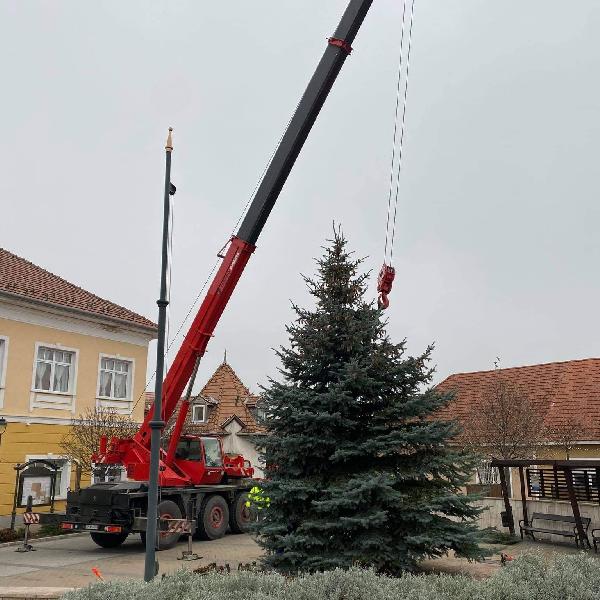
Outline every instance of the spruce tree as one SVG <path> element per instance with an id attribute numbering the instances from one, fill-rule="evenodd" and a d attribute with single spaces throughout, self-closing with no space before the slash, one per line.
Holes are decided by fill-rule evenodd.
<path id="1" fill-rule="evenodd" d="M 413 569 L 420 558 L 441 556 L 451 550 L 472 560 L 484 556 L 477 543 L 479 535 L 473 520 L 480 512 L 471 499 L 460 492 L 474 470 L 474 459 L 449 441 L 457 434 L 457 423 L 436 419 L 435 413 L 451 399 L 429 388 L 433 371 L 429 366 L 432 346 L 418 357 L 407 357 L 404 342 L 393 344 L 386 333 L 383 314 L 366 295 L 368 275 L 359 272 L 362 261 L 355 259 L 347 249 L 343 233 L 337 230 L 318 263 L 318 277 L 305 279 L 316 306 L 310 310 L 293 305 L 297 318 L 287 329 L 291 343 L 280 351 L 282 382 L 272 380 L 264 391 L 268 434 L 264 441 L 267 476 L 262 493 L 270 499 L 258 525 L 260 544 L 267 550 L 265 562 L 283 573 L 292 573 L 364 565 L 389 574 Z"/>

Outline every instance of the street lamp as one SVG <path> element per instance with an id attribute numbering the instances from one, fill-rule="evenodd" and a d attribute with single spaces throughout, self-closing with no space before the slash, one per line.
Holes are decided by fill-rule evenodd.
<path id="1" fill-rule="evenodd" d="M 7 422 L 5 418 L 4 417 L 0 417 L 0 443 L 1 445 L 2 435 L 6 432 L 7 426 Z"/>

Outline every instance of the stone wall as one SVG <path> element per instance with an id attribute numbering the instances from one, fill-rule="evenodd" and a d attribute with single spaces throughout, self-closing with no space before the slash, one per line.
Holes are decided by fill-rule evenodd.
<path id="1" fill-rule="evenodd" d="M 503 498 L 485 498 L 477 504 L 486 508 L 479 520 L 480 528 L 494 527 L 508 533 L 508 529 L 502 527 L 500 514 L 504 509 Z M 530 516 L 535 512 L 573 516 L 570 502 L 550 500 L 527 500 L 527 509 Z M 588 534 L 594 528 L 600 528 L 600 505 L 584 502 L 579 502 L 579 508 L 582 517 L 588 517 L 592 519 Z M 511 502 L 515 523 L 515 534 L 519 534 L 518 522 L 523 518 L 521 500 L 512 498 Z M 553 542 L 560 541 L 565 542 L 567 538 L 560 536 L 550 536 L 542 534 L 536 534 L 536 538 L 545 539 Z"/>

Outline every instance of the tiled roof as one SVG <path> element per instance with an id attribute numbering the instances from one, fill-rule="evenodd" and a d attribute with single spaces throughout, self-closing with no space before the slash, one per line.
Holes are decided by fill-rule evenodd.
<path id="1" fill-rule="evenodd" d="M 235 417 L 242 426 L 241 434 L 259 434 L 264 432 L 264 428 L 259 426 L 250 408 L 258 401 L 258 396 L 251 394 L 241 381 L 230 365 L 224 362 L 216 370 L 203 388 L 198 398 L 199 401 L 206 403 L 208 412 L 208 422 L 203 424 L 191 424 L 191 409 L 186 418 L 185 432 L 194 435 L 225 435 L 224 427 Z M 154 394 L 146 392 L 146 412 L 150 407 L 154 399 Z M 174 422 L 174 415 L 166 427 L 170 427 Z"/>
<path id="2" fill-rule="evenodd" d="M 208 433 L 215 434 L 222 434 L 224 426 L 234 417 L 244 426 L 240 433 L 260 433 L 264 430 L 258 425 L 248 406 L 257 401 L 258 397 L 250 393 L 248 389 L 241 381 L 230 365 L 224 362 L 219 366 L 201 391 L 201 396 L 205 398 L 210 397 L 217 401 L 216 406 L 208 407 L 208 423 L 201 425 L 189 425 L 188 429 L 191 433 L 204 434 Z"/>
<path id="3" fill-rule="evenodd" d="M 156 331 L 156 325 L 147 318 L 121 306 L 99 297 L 32 263 L 0 247 L 0 292 L 8 293 L 29 300 L 68 309 L 73 309 L 93 315 L 123 322 L 151 331 Z"/>
<path id="4" fill-rule="evenodd" d="M 584 423 L 585 429 L 584 438 L 576 441 L 600 441 L 600 358 L 586 359 L 477 372 L 455 374 L 450 376 L 438 385 L 437 389 L 444 392 L 455 392 L 455 399 L 440 413 L 443 418 L 455 418 L 464 423 L 472 406 L 476 406 L 490 389 L 496 376 L 500 375 L 503 380 L 516 385 L 525 393 L 542 418 L 546 427 L 557 427 L 573 421 Z"/>

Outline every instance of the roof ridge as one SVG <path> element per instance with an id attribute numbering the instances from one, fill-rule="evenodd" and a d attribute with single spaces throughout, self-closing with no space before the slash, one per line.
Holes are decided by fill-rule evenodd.
<path id="1" fill-rule="evenodd" d="M 576 359 L 557 361 L 551 361 L 543 363 L 538 363 L 526 365 L 522 365 L 511 367 L 507 367 L 496 369 L 491 369 L 472 371 L 461 372 L 453 373 L 446 377 L 445 380 L 458 376 L 465 375 L 471 375 L 507 371 L 511 371 L 545 366 L 587 362 L 596 361 L 600 361 L 600 357 L 589 357 L 584 359 Z"/>
<path id="2" fill-rule="evenodd" d="M 205 392 L 204 391 L 218 375 L 223 368 L 227 368 L 227 369 L 237 382 L 249 396 L 254 395 L 250 391 L 248 387 L 244 384 L 238 375 L 230 364 L 225 362 L 221 362 L 217 367 L 213 373 L 209 378 L 206 383 L 203 387 L 201 393 Z"/>
<path id="3" fill-rule="evenodd" d="M 34 263 L 29 260 L 14 253 L 4 248 L 0 247 L 0 251 L 3 251 L 18 259 L 23 261 L 35 268 L 48 274 L 53 277 L 59 279 L 66 284 L 93 296 L 98 299 L 128 311 L 135 312 L 115 302 L 102 297 L 80 286 L 49 270 Z"/>
<path id="4" fill-rule="evenodd" d="M 103 315 L 148 328 L 156 328 L 155 324 L 148 318 L 122 305 L 112 301 L 86 289 L 43 267 L 5 248 L 0 247 L 0 255 L 4 254 L 9 260 L 26 265 L 37 272 L 41 277 L 48 278 L 52 283 L 64 285 L 69 292 L 65 295 L 69 303 L 60 301 L 59 294 L 46 291 L 36 290 L 33 284 L 28 294 L 26 289 L 14 282 L 6 280 L 6 285 L 4 289 L 0 288 L 0 292 L 4 291 L 26 299 L 35 300 L 55 306 L 66 308 L 76 308 L 92 315 Z M 98 310 L 90 310 L 90 304 L 95 301 L 109 305 L 113 309 L 122 310 L 134 319 L 128 318 L 124 315 L 119 316 L 111 315 L 111 311 L 103 310 L 98 305 Z M 72 296 L 76 291 L 89 298 L 80 298 L 82 306 L 76 306 L 78 300 Z M 39 291 L 41 297 L 36 297 L 35 291 Z M 145 321 L 140 322 L 135 320 Z"/>
<path id="5" fill-rule="evenodd" d="M 583 359 L 577 359 L 514 367 L 505 369 L 453 374 L 440 383 L 435 387 L 442 392 L 454 391 L 454 401 L 439 411 L 439 415 L 459 419 L 464 424 L 471 410 L 484 398 L 489 395 L 489 386 L 499 375 L 499 380 L 518 385 L 529 398 L 546 427 L 569 422 L 578 417 L 584 420 L 591 428 L 584 439 L 600 441 L 600 428 L 597 417 L 600 406 L 600 358 L 591 357 Z M 574 441 L 581 442 L 582 437 Z"/>

